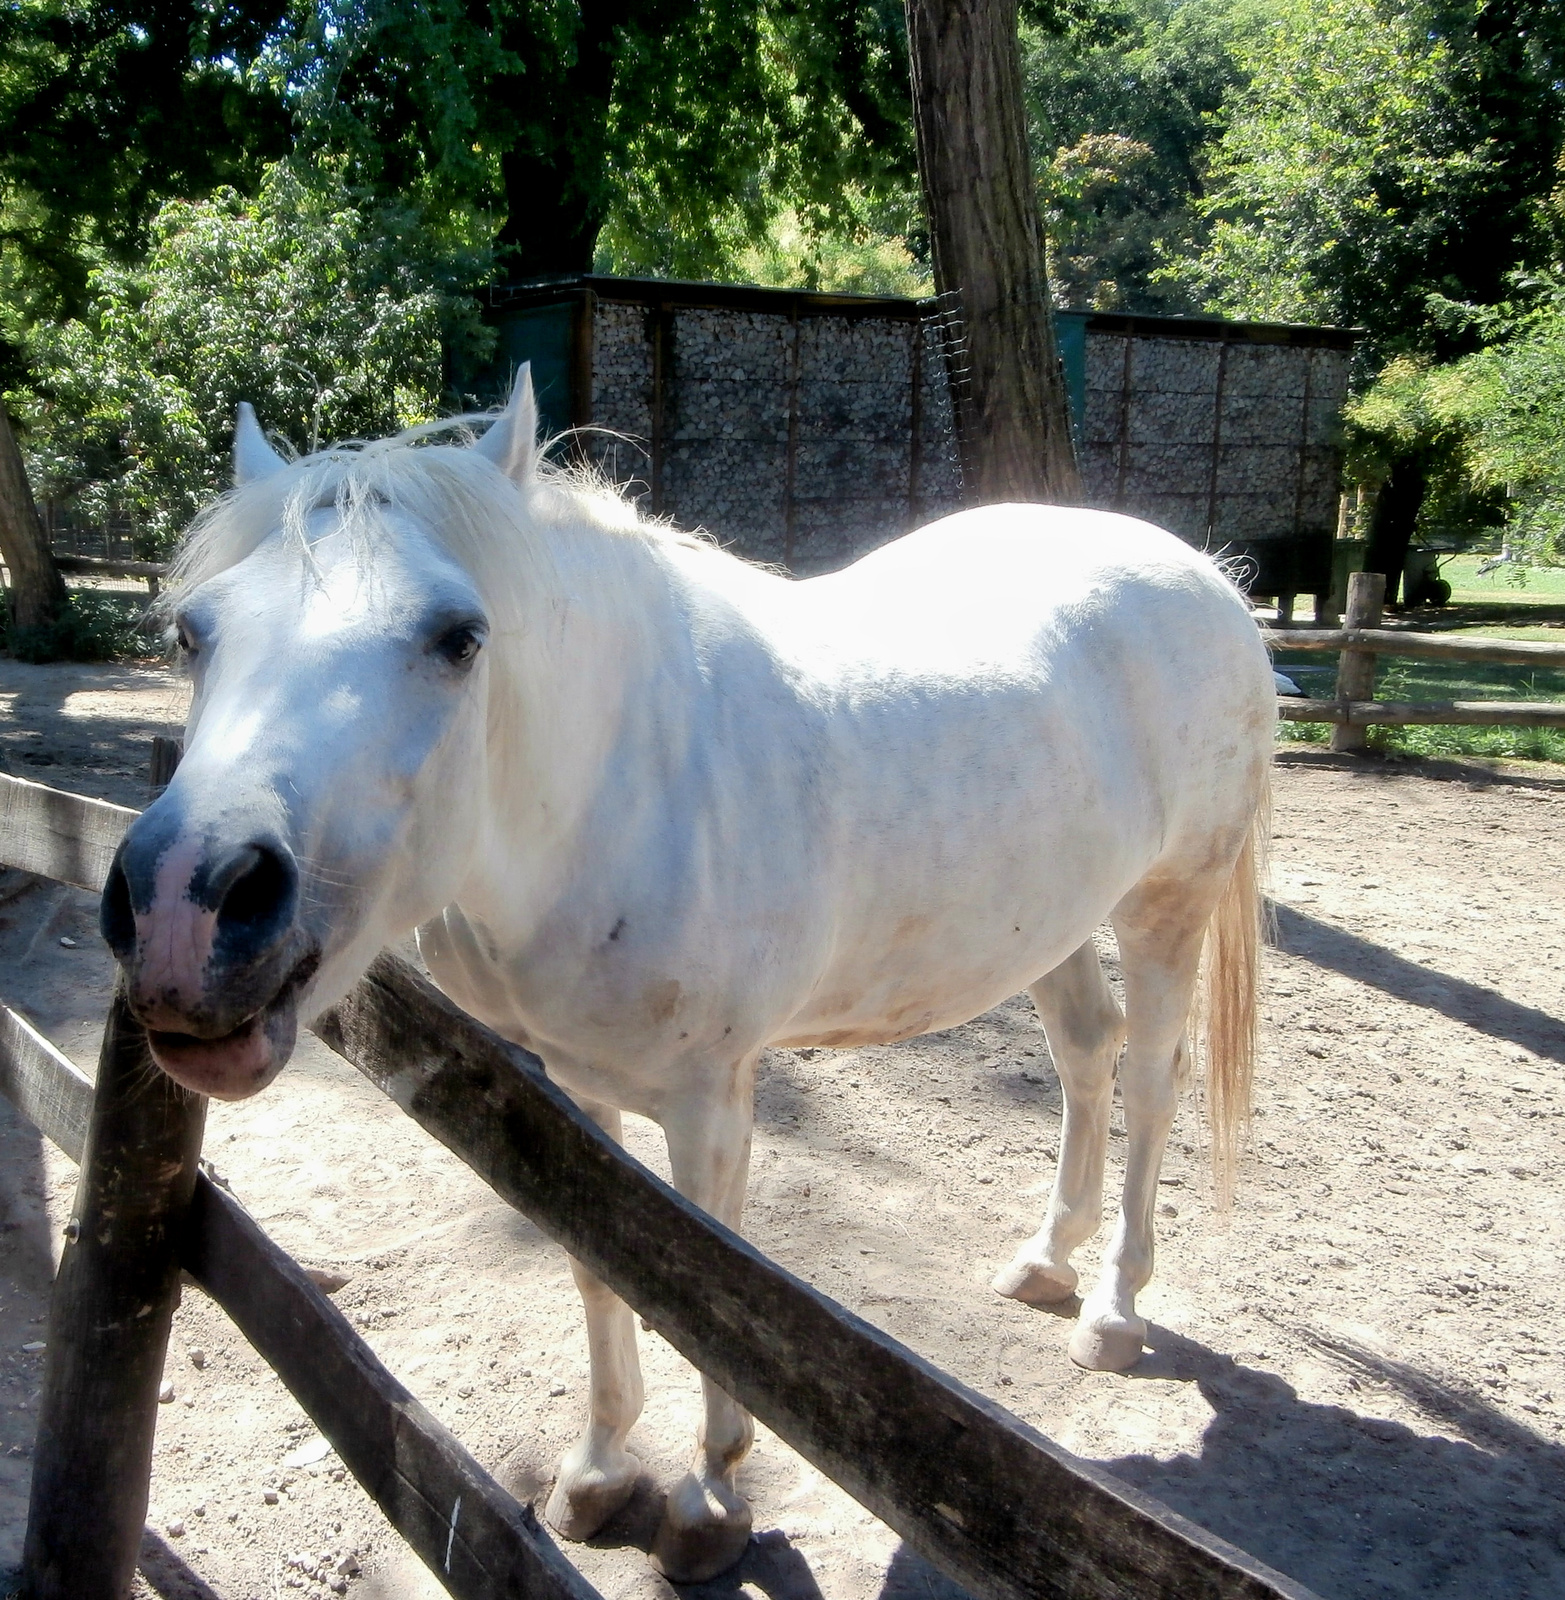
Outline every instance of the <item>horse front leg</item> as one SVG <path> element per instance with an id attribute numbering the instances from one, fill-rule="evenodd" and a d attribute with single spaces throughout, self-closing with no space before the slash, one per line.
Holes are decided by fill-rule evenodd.
<path id="1" fill-rule="evenodd" d="M 623 1507 L 633 1494 L 642 1466 L 625 1448 L 626 1437 L 640 1414 L 644 1400 L 633 1313 L 627 1305 L 581 1263 L 571 1257 L 570 1265 L 584 1304 L 588 1335 L 590 1378 L 589 1416 L 584 1433 L 559 1462 L 553 1490 L 545 1508 L 545 1518 L 562 1536 L 576 1541 L 590 1538 Z M 618 1109 L 578 1099 L 581 1109 L 618 1143 L 621 1139 L 621 1117 Z"/>
<path id="2" fill-rule="evenodd" d="M 722 1573 L 740 1559 L 749 1540 L 753 1514 L 734 1484 L 737 1468 L 753 1442 L 754 1429 L 749 1413 L 703 1373 L 704 1416 L 690 1470 L 669 1492 L 663 1519 L 650 1550 L 654 1565 L 674 1582 L 701 1582 Z M 746 1063 L 725 1099 L 714 1097 L 681 1107 L 663 1121 L 675 1188 L 728 1227 L 738 1230 L 745 1197 L 753 1122 L 753 1063 Z"/>

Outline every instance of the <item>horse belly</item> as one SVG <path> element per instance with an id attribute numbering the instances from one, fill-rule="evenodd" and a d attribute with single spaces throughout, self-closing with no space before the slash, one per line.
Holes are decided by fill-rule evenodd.
<path id="1" fill-rule="evenodd" d="M 1033 831 L 977 874 L 946 880 L 947 895 L 863 897 L 810 996 L 771 1042 L 781 1046 L 844 1047 L 892 1042 L 964 1024 L 1050 972 L 1091 936 L 1141 870 L 1138 853 L 1129 840 L 1055 841 Z"/>

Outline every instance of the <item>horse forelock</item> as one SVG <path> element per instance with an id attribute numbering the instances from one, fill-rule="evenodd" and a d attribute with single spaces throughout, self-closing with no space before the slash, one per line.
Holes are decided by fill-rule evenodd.
<path id="1" fill-rule="evenodd" d="M 550 591 L 552 535 L 595 532 L 655 543 L 708 543 L 704 535 L 684 533 L 662 519 L 643 517 L 623 489 L 591 463 L 540 461 L 534 481 L 518 487 L 487 459 L 469 449 L 474 427 L 491 419 L 459 418 L 421 425 L 385 439 L 334 446 L 288 463 L 275 473 L 227 491 L 195 519 L 179 549 L 160 610 L 167 618 L 184 592 L 240 563 L 278 532 L 307 568 L 314 566 L 313 546 L 322 534 L 309 521 L 317 510 L 336 511 L 332 532 L 348 536 L 359 562 L 368 568 L 395 533 L 397 510 L 424 528 L 469 575 L 492 605 L 512 613 L 524 591 L 536 596 Z M 458 443 L 438 442 L 438 436 L 454 434 Z"/>

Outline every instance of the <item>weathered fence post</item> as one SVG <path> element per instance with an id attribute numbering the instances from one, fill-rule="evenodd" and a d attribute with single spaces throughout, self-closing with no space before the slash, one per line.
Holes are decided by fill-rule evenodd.
<path id="1" fill-rule="evenodd" d="M 1374 652 L 1355 648 L 1346 648 L 1340 654 L 1335 698 L 1343 709 L 1344 720 L 1334 725 L 1330 737 L 1330 750 L 1337 752 L 1358 752 L 1366 748 L 1369 733 L 1365 726 L 1353 724 L 1347 720 L 1347 707 L 1351 702 L 1372 700 L 1377 659 Z M 1362 571 L 1349 574 L 1346 611 L 1342 622 L 1345 629 L 1375 628 L 1380 624 L 1387 579 L 1383 574 Z"/>
<path id="2" fill-rule="evenodd" d="M 162 735 L 154 735 L 152 743 L 149 778 L 149 787 L 152 800 L 156 800 L 171 781 L 182 755 L 182 741 Z"/>
<path id="3" fill-rule="evenodd" d="M 152 1062 L 144 1028 L 132 1016 L 122 988 L 117 988 L 105 1029 L 75 1204 L 53 1293 L 24 1555 L 25 1600 L 121 1600 L 129 1591 L 143 1535 L 161 1378 L 172 1316 L 178 1299 L 179 1252 L 198 1169 L 207 1100 L 176 1085 Z M 150 776 L 154 798 L 171 778 L 182 753 L 179 741 L 157 736 L 153 741 Z"/>
<path id="4" fill-rule="evenodd" d="M 118 990 L 106 1025 L 86 1146 L 67 1241 L 53 1292 L 24 1557 L 25 1600 L 122 1600 L 129 1592 L 143 1533 L 160 1383 L 179 1280 L 179 1247 L 198 1168 L 207 1101 L 175 1084 L 152 1063 L 146 1037 Z"/>

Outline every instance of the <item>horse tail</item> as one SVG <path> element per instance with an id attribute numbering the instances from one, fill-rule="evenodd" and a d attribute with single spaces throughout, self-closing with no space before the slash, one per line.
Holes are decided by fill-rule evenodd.
<path id="1" fill-rule="evenodd" d="M 1270 775 L 1267 771 L 1242 850 L 1207 927 L 1197 999 L 1196 1029 L 1205 1079 L 1205 1103 L 1218 1212 L 1226 1212 L 1232 1206 L 1241 1141 L 1250 1119 L 1251 1093 L 1258 1042 L 1258 999 L 1268 909 L 1262 890 L 1270 826 Z"/>

